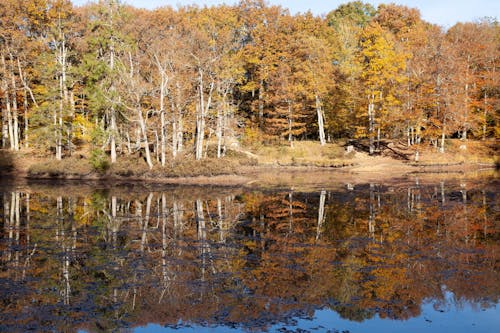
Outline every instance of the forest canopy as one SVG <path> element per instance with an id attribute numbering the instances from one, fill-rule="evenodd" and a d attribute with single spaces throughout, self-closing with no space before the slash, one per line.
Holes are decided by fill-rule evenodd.
<path id="1" fill-rule="evenodd" d="M 318 140 L 322 144 L 338 138 L 366 139 L 373 154 L 376 141 L 385 138 L 405 141 L 408 145 L 427 143 L 444 152 L 446 138 L 499 139 L 499 74 L 500 29 L 496 19 L 485 18 L 476 22 L 458 23 L 447 30 L 422 20 L 418 9 L 392 4 L 383 4 L 376 8 L 357 0 L 343 4 L 322 17 L 307 13 L 291 15 L 287 9 L 258 0 L 242 0 L 235 6 L 224 5 L 209 7 L 187 6 L 176 8 L 164 7 L 153 10 L 137 9 L 116 0 L 100 0 L 77 8 L 68 0 L 1 0 L 0 5 L 0 93 L 2 149 L 27 150 L 61 159 L 78 152 L 86 156 L 109 156 L 111 164 L 127 154 L 144 157 L 150 168 L 181 157 L 205 158 L 210 144 L 216 157 L 222 157 L 232 146 L 260 141 L 271 144 L 301 140 Z"/>

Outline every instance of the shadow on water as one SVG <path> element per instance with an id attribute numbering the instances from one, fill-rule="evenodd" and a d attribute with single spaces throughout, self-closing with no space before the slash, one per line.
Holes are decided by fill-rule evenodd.
<path id="1" fill-rule="evenodd" d="M 0 199 L 0 331 L 113 331 L 150 325 L 181 330 L 208 328 L 243 331 L 279 331 L 282 326 L 293 331 L 318 327 L 337 329 L 331 321 L 321 322 L 321 313 L 372 331 L 367 325 L 381 319 L 388 320 L 404 329 L 412 319 L 428 318 L 433 310 L 445 319 L 449 307 L 464 308 L 465 304 L 480 309 L 494 309 L 499 299 L 499 205 L 494 182 L 459 182 L 413 183 L 385 186 L 376 183 L 308 192 L 289 190 L 248 190 L 236 188 L 155 187 L 113 188 L 43 186 L 39 184 L 28 189 L 3 189 Z M 441 331 L 441 327 L 426 327 L 426 331 Z"/>

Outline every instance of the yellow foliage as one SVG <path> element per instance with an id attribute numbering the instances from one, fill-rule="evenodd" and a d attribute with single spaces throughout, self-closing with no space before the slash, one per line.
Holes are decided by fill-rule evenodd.
<path id="1" fill-rule="evenodd" d="M 73 134 L 74 138 L 79 140 L 86 141 L 88 141 L 87 142 L 91 140 L 91 133 L 94 126 L 95 125 L 82 115 L 78 114 L 74 117 L 73 122 L 73 127 L 74 131 Z"/>

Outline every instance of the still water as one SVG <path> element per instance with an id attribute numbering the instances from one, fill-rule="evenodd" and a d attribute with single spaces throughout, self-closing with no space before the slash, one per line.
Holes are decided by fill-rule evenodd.
<path id="1" fill-rule="evenodd" d="M 500 207 L 497 194 L 498 180 L 493 179 L 419 181 L 411 179 L 385 184 L 334 185 L 305 190 L 295 188 L 259 189 L 202 187 L 130 186 L 121 187 L 29 184 L 2 186 L 0 190 L 0 332 L 42 331 L 81 332 L 125 331 L 131 332 L 500 332 Z"/>

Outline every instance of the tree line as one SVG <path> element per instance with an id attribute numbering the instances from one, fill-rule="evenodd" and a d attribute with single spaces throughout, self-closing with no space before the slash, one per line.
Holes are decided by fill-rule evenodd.
<path id="1" fill-rule="evenodd" d="M 267 4 L 264 0 L 242 0 L 237 5 L 171 7 L 148 10 L 131 7 L 118 0 L 102 0 L 75 8 L 69 0 L 2 0 L 0 7 L 0 103 L 2 119 L 2 148 L 15 151 L 29 149 L 61 159 L 79 151 L 109 157 L 113 163 L 123 155 L 143 156 L 150 168 L 181 156 L 192 156 L 199 161 L 210 154 L 221 158 L 233 144 L 259 142 L 276 143 L 307 139 L 319 140 L 322 145 L 337 138 L 367 138 L 371 154 L 383 138 L 404 140 L 409 146 L 425 142 L 444 152 L 446 138 L 499 138 L 498 70 L 500 30 L 496 19 L 485 18 L 476 22 L 458 23 L 447 30 L 422 20 L 418 9 L 392 4 L 373 7 L 360 1 L 345 3 L 322 17 L 306 13 L 291 15 L 287 9 Z"/>

